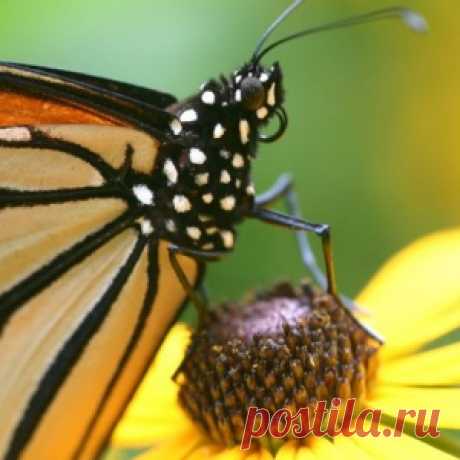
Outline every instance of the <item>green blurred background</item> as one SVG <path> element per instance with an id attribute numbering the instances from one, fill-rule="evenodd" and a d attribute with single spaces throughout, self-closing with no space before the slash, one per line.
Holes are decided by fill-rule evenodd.
<path id="1" fill-rule="evenodd" d="M 332 224 L 339 284 L 342 291 L 355 296 L 385 259 L 415 238 L 435 230 L 460 224 L 459 182 L 460 174 L 458 119 L 459 105 L 460 2 L 456 0 L 407 0 L 400 2 L 424 12 L 432 28 L 428 34 L 419 35 L 407 30 L 396 21 L 379 23 L 326 33 L 291 43 L 268 55 L 267 63 L 278 59 L 284 69 L 290 127 L 281 141 L 262 146 L 254 169 L 256 186 L 259 191 L 270 185 L 281 171 L 294 172 L 304 214 L 309 220 Z M 0 5 L 0 59 L 58 67 L 106 76 L 169 91 L 182 98 L 195 91 L 204 79 L 234 70 L 249 57 L 256 41 L 265 28 L 289 2 L 278 0 L 196 0 L 192 1 L 150 0 L 119 0 L 39 1 L 3 0 Z M 240 226 L 240 237 L 234 254 L 209 269 L 208 285 L 214 300 L 239 297 L 249 288 L 264 285 L 281 278 L 297 279 L 305 275 L 297 254 L 294 238 L 286 231 L 250 222 Z M 324 0 L 306 2 L 277 32 L 277 37 L 304 27 L 390 5 L 388 0 Z"/>

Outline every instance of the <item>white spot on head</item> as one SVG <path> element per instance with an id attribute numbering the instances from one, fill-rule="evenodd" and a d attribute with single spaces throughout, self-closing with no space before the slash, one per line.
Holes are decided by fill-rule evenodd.
<path id="1" fill-rule="evenodd" d="M 246 193 L 249 195 L 255 195 L 255 188 L 253 184 L 249 184 L 246 188 Z"/>
<path id="2" fill-rule="evenodd" d="M 194 240 L 199 240 L 201 236 L 201 231 L 198 227 L 192 226 L 186 228 L 186 232 L 189 237 Z"/>
<path id="3" fill-rule="evenodd" d="M 172 233 L 176 232 L 177 228 L 175 222 L 171 219 L 167 219 L 166 222 L 165 226 L 168 231 Z"/>
<path id="4" fill-rule="evenodd" d="M 269 113 L 267 108 L 264 106 L 263 106 L 258 109 L 257 108 L 256 114 L 257 118 L 262 119 L 266 118 L 266 117 L 268 114 Z"/>
<path id="5" fill-rule="evenodd" d="M 223 136 L 225 133 L 225 129 L 221 123 L 217 123 L 214 128 L 213 133 L 213 137 L 216 139 L 223 137 Z"/>
<path id="6" fill-rule="evenodd" d="M 273 106 L 276 104 L 275 93 L 275 83 L 273 82 L 269 89 L 268 93 L 267 94 L 267 104 L 271 106 Z"/>
<path id="7" fill-rule="evenodd" d="M 269 77 L 269 76 L 266 72 L 262 72 L 259 77 L 259 79 L 261 82 L 265 82 L 268 81 Z"/>
<path id="8" fill-rule="evenodd" d="M 230 211 L 234 209 L 235 208 L 236 200 L 234 196 L 232 195 L 228 195 L 220 200 L 220 205 L 222 209 L 226 211 Z"/>
<path id="9" fill-rule="evenodd" d="M 213 234 L 217 233 L 218 229 L 217 227 L 210 227 L 206 229 L 206 233 L 209 235 L 213 235 Z"/>
<path id="10" fill-rule="evenodd" d="M 248 121 L 245 119 L 241 119 L 239 123 L 239 124 L 240 137 L 242 144 L 247 144 L 249 140 L 249 135 L 250 129 Z"/>
<path id="11" fill-rule="evenodd" d="M 189 152 L 189 157 L 191 162 L 195 164 L 202 164 L 206 161 L 206 157 L 205 153 L 201 150 L 197 148 L 191 148 Z"/>
<path id="12" fill-rule="evenodd" d="M 173 199 L 173 205 L 175 210 L 179 213 L 184 213 L 189 211 L 193 208 L 188 198 L 184 195 L 175 195 Z"/>
<path id="13" fill-rule="evenodd" d="M 197 120 L 198 119 L 198 115 L 196 111 L 193 109 L 188 109 L 183 112 L 182 112 L 180 116 L 180 120 L 183 122 L 193 122 Z"/>
<path id="14" fill-rule="evenodd" d="M 226 150 L 221 149 L 219 153 L 222 158 L 225 159 L 229 159 L 230 157 L 230 152 Z"/>
<path id="15" fill-rule="evenodd" d="M 154 195 L 153 191 L 148 188 L 145 184 L 140 184 L 139 185 L 135 185 L 132 189 L 133 193 L 139 201 L 141 203 L 145 205 L 153 205 L 154 201 Z"/>
<path id="16" fill-rule="evenodd" d="M 164 164 L 163 171 L 167 178 L 169 182 L 169 183 L 173 184 L 177 183 L 178 177 L 178 172 L 172 160 L 168 159 L 167 159 Z"/>
<path id="17" fill-rule="evenodd" d="M 215 93 L 213 91 L 207 90 L 203 92 L 201 96 L 201 99 L 203 103 L 208 105 L 212 105 L 215 103 L 216 99 Z"/>
<path id="18" fill-rule="evenodd" d="M 237 89 L 235 92 L 235 101 L 237 102 L 241 102 L 242 98 L 242 96 L 241 89 Z"/>
<path id="19" fill-rule="evenodd" d="M 204 250 L 210 250 L 214 249 L 214 244 L 212 242 L 208 242 L 204 244 L 203 243 L 202 248 Z"/>
<path id="20" fill-rule="evenodd" d="M 4 128 L 0 129 L 0 140 L 9 142 L 16 141 L 30 141 L 32 137 L 30 132 L 28 128 L 22 127 L 16 127 L 14 128 Z"/>
<path id="21" fill-rule="evenodd" d="M 194 179 L 195 180 L 195 184 L 199 186 L 203 186 L 207 184 L 209 180 L 209 173 L 206 172 L 206 173 L 197 174 Z"/>
<path id="22" fill-rule="evenodd" d="M 232 164 L 234 168 L 241 168 L 244 166 L 245 162 L 244 158 L 241 154 L 237 153 L 236 152 L 233 156 L 232 160 Z"/>
<path id="23" fill-rule="evenodd" d="M 220 233 L 224 247 L 228 249 L 232 248 L 234 245 L 234 237 L 233 232 L 226 230 L 224 230 L 220 232 Z"/>
<path id="24" fill-rule="evenodd" d="M 214 197 L 212 193 L 207 193 L 202 196 L 202 199 L 204 203 L 209 204 L 213 201 Z"/>
<path id="25" fill-rule="evenodd" d="M 182 129 L 182 125 L 180 121 L 176 118 L 174 118 L 170 123 L 170 127 L 174 135 L 177 135 L 181 133 Z"/>
<path id="26" fill-rule="evenodd" d="M 153 233 L 154 229 L 150 220 L 143 218 L 140 221 L 141 231 L 143 235 L 149 235 Z"/>
<path id="27" fill-rule="evenodd" d="M 224 184 L 227 184 L 231 182 L 231 177 L 228 171 L 226 170 L 222 170 L 221 173 L 220 178 L 220 182 Z"/>
<path id="28" fill-rule="evenodd" d="M 241 79 L 242 81 L 242 75 L 238 74 L 240 75 L 236 75 L 235 80 L 235 81 L 237 84 L 240 83 Z"/>

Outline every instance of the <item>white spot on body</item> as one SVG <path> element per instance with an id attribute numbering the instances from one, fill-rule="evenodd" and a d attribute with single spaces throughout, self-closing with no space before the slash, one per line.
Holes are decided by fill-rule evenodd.
<path id="1" fill-rule="evenodd" d="M 178 172 L 172 160 L 168 159 L 167 159 L 164 164 L 163 171 L 167 178 L 170 183 L 173 184 L 177 183 L 178 177 Z"/>
<path id="2" fill-rule="evenodd" d="M 276 104 L 275 93 L 275 83 L 272 83 L 272 84 L 269 89 L 267 95 L 267 104 L 271 106 L 273 106 Z"/>
<path id="3" fill-rule="evenodd" d="M 220 205 L 222 209 L 226 211 L 230 211 L 234 209 L 236 202 L 236 200 L 234 196 L 232 195 L 228 195 L 220 200 Z"/>
<path id="4" fill-rule="evenodd" d="M 140 185 L 135 185 L 132 189 L 133 193 L 139 201 L 141 203 L 145 205 L 153 205 L 154 201 L 154 195 L 153 191 L 148 188 L 149 187 L 144 184 L 138 184 Z"/>
<path id="5" fill-rule="evenodd" d="M 192 226 L 186 228 L 186 232 L 189 237 L 194 240 L 199 240 L 201 236 L 201 231 L 198 227 Z"/>
<path id="6" fill-rule="evenodd" d="M 241 181 L 240 179 L 236 179 L 235 184 L 235 186 L 238 190 L 241 186 Z"/>
<path id="7" fill-rule="evenodd" d="M 188 198 L 184 195 L 175 195 L 173 199 L 173 205 L 175 210 L 179 213 L 184 213 L 189 211 L 193 208 Z"/>
<path id="8" fill-rule="evenodd" d="M 226 230 L 224 230 L 220 232 L 220 233 L 224 247 L 228 249 L 232 248 L 234 245 L 234 237 L 233 232 Z"/>
<path id="9" fill-rule="evenodd" d="M 181 122 L 177 119 L 175 117 L 170 123 L 170 127 L 173 133 L 173 134 L 178 135 L 182 130 L 182 126 Z"/>
<path id="10" fill-rule="evenodd" d="M 201 99 L 203 103 L 208 105 L 212 105 L 215 103 L 216 99 L 215 93 L 209 90 L 207 90 L 203 92 L 201 96 Z"/>
<path id="11" fill-rule="evenodd" d="M 218 139 L 218 138 L 222 138 L 225 133 L 225 129 L 221 123 L 217 123 L 214 128 L 213 133 L 213 138 Z"/>
<path id="12" fill-rule="evenodd" d="M 268 73 L 262 72 L 259 77 L 259 79 L 261 82 L 265 82 L 268 81 L 269 77 Z"/>
<path id="13" fill-rule="evenodd" d="M 242 96 L 241 89 L 237 89 L 235 92 L 235 101 L 237 102 L 241 102 L 242 98 Z"/>
<path id="14" fill-rule="evenodd" d="M 220 156 L 224 159 L 229 159 L 230 157 L 230 152 L 226 150 L 220 150 L 219 155 L 220 153 Z"/>
<path id="15" fill-rule="evenodd" d="M 0 129 L 0 139 L 7 142 L 16 141 L 30 141 L 32 137 L 30 132 L 28 128 L 22 127 L 17 127 L 15 128 L 4 128 Z"/>
<path id="16" fill-rule="evenodd" d="M 207 222 L 213 219 L 212 218 L 212 217 L 208 215 L 199 214 L 198 217 L 198 219 L 202 222 Z"/>
<path id="17" fill-rule="evenodd" d="M 175 223 L 172 219 L 168 219 L 166 222 L 165 226 L 168 231 L 172 233 L 176 232 L 177 228 Z"/>
<path id="18" fill-rule="evenodd" d="M 198 119 L 198 115 L 196 111 L 193 109 L 186 109 L 180 116 L 180 121 L 185 122 L 193 122 L 197 120 Z"/>
<path id="19" fill-rule="evenodd" d="M 209 173 L 206 172 L 206 173 L 197 174 L 194 179 L 195 180 L 195 184 L 199 186 L 203 186 L 207 184 L 209 180 Z"/>
<path id="20" fill-rule="evenodd" d="M 247 144 L 249 140 L 249 135 L 250 129 L 248 121 L 245 119 L 241 119 L 239 123 L 239 127 L 240 137 L 242 144 Z"/>
<path id="21" fill-rule="evenodd" d="M 244 157 L 240 154 L 239 153 L 235 153 L 233 156 L 232 160 L 232 164 L 234 168 L 238 169 L 243 167 L 245 163 Z"/>
<path id="22" fill-rule="evenodd" d="M 202 196 L 202 199 L 204 203 L 209 204 L 213 202 L 214 197 L 212 193 L 207 193 Z"/>
<path id="23" fill-rule="evenodd" d="M 231 177 L 228 171 L 226 170 L 222 170 L 221 173 L 220 178 L 220 182 L 224 184 L 226 184 L 230 183 L 231 179 Z"/>
<path id="24" fill-rule="evenodd" d="M 267 108 L 264 106 L 263 106 L 258 109 L 257 108 L 256 114 L 257 118 L 262 119 L 266 118 L 266 117 L 268 114 L 269 113 Z"/>
<path id="25" fill-rule="evenodd" d="M 205 153 L 201 150 L 197 148 L 191 148 L 189 152 L 189 157 L 191 162 L 195 164 L 202 164 L 206 161 L 206 157 Z"/>

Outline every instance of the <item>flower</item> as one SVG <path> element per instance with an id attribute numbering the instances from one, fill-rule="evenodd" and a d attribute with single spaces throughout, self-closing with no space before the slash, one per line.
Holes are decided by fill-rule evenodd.
<path id="1" fill-rule="evenodd" d="M 300 460 L 327 459 L 334 457 L 360 459 L 393 459 L 405 456 L 427 459 L 451 459 L 460 455 L 460 443 L 451 430 L 460 430 L 460 342 L 454 342 L 452 333 L 460 324 L 460 230 L 451 230 L 433 234 L 414 243 L 388 261 L 359 296 L 358 303 L 370 311 L 368 320 L 386 338 L 386 343 L 379 351 L 379 370 L 370 392 L 364 403 L 367 407 L 381 409 L 384 415 L 382 423 L 391 426 L 398 409 L 440 409 L 439 427 L 443 434 L 438 438 L 416 438 L 404 433 L 399 437 L 337 437 L 332 441 L 326 438 L 315 438 L 305 446 L 293 441 L 284 442 L 276 453 L 261 447 L 248 453 L 241 451 L 239 446 L 227 447 L 213 441 L 187 414 L 179 402 L 179 387 L 171 378 L 183 359 L 191 333 L 186 325 L 178 324 L 171 330 L 145 379 L 112 437 L 112 449 L 135 448 L 142 450 L 135 460 L 169 459 L 260 460 Z"/>

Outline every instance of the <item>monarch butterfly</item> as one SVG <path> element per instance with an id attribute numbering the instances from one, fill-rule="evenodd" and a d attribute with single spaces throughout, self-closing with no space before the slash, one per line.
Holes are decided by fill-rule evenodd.
<path id="1" fill-rule="evenodd" d="M 320 31 L 398 15 L 413 26 L 415 15 L 404 9 L 391 8 L 301 31 L 265 46 L 272 31 L 302 2 L 297 0 L 266 30 L 250 60 L 229 77 L 205 82 L 198 93 L 181 101 L 168 94 L 112 80 L 66 71 L 12 63 L 0 63 L 0 346 L 3 352 L 0 361 L 0 457 L 4 459 L 92 459 L 98 455 L 165 335 L 189 296 L 203 310 L 203 296 L 197 293 L 207 261 L 217 259 L 234 249 L 236 224 L 249 217 L 296 230 L 308 266 L 333 295 L 336 291 L 328 225 L 310 224 L 299 218 L 290 180 L 283 175 L 271 190 L 257 197 L 249 175 L 258 142 L 275 142 L 287 128 L 281 69 L 277 63 L 267 68 L 260 63 L 263 55 L 286 41 Z M 305 238 L 305 230 L 322 236 L 327 272 L 326 280 L 318 269 Z M 287 197 L 293 215 L 285 215 L 266 208 L 279 197 Z M 272 136 L 261 135 L 260 128 L 275 117 L 280 125 Z"/>

